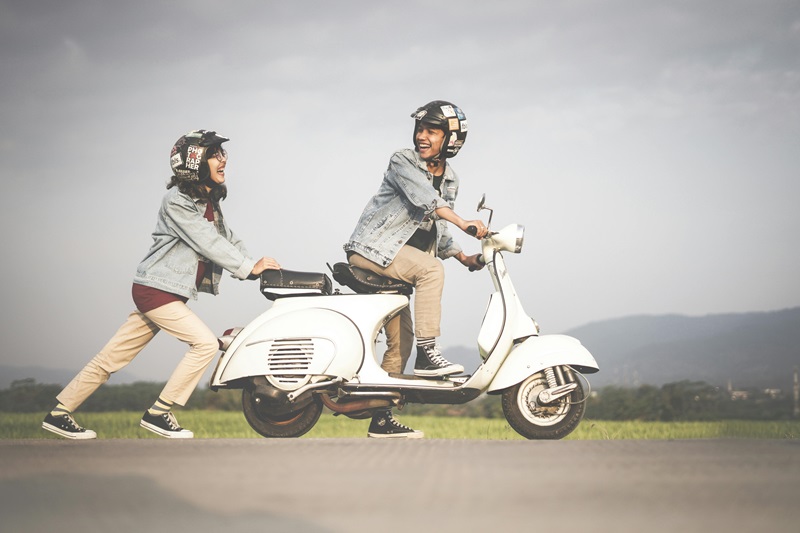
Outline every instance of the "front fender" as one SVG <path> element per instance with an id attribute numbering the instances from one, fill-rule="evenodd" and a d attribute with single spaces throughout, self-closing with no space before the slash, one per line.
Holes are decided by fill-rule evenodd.
<path id="1" fill-rule="evenodd" d="M 514 349 L 508 356 L 498 371 L 488 388 L 488 392 L 499 391 L 515 385 L 530 376 L 546 368 L 559 365 L 569 365 L 582 373 L 593 373 L 600 370 L 594 358 L 578 339 L 564 335 L 544 335 L 530 337 Z"/>

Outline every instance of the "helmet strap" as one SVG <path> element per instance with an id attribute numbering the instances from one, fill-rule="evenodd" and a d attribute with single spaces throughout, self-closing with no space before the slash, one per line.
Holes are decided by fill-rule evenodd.
<path id="1" fill-rule="evenodd" d="M 427 170 L 434 175 L 440 175 L 435 172 L 435 170 L 441 169 L 440 168 L 444 170 L 446 167 L 446 158 L 442 158 L 438 157 L 428 161 L 426 161 Z"/>

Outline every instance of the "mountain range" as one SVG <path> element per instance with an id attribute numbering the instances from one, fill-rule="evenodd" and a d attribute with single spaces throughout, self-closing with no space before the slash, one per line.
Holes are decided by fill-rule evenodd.
<path id="1" fill-rule="evenodd" d="M 635 386 L 646 384 L 657 386 L 683 380 L 704 381 L 715 386 L 739 388 L 776 388 L 791 390 L 793 383 L 793 369 L 800 365 L 800 307 L 780 311 L 709 315 L 698 317 L 678 315 L 632 316 L 595 322 L 565 332 L 581 341 L 597 360 L 601 371 L 587 376 L 594 388 L 610 385 Z M 476 366 L 475 349 L 460 347 L 445 350 L 445 358 L 463 364 L 469 371 Z"/>

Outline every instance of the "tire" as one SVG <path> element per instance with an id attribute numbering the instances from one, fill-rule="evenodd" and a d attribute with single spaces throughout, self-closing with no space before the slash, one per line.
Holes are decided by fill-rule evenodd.
<path id="1" fill-rule="evenodd" d="M 585 411 L 585 395 L 583 386 L 580 380 L 577 381 L 578 387 L 569 394 L 550 404 L 537 404 L 538 394 L 549 387 L 543 373 L 537 373 L 518 384 L 505 390 L 502 395 L 502 406 L 505 417 L 511 427 L 526 439 L 560 439 L 565 437 L 575 429 L 582 419 Z"/>
<path id="2" fill-rule="evenodd" d="M 252 391 L 245 388 L 242 393 L 242 403 L 244 416 L 251 427 L 262 436 L 269 438 L 292 438 L 299 437 L 308 432 L 317 422 L 322 412 L 323 406 L 318 396 L 314 395 L 311 402 L 295 411 L 287 413 L 271 409 L 266 401 L 257 401 L 257 397 Z"/>

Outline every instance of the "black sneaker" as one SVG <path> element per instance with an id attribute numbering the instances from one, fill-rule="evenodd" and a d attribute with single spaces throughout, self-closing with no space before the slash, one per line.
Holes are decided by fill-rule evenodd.
<path id="1" fill-rule="evenodd" d="M 424 433 L 413 429 L 400 423 L 392 417 L 392 411 L 380 411 L 374 415 L 368 430 L 368 437 L 375 438 L 423 438 Z"/>
<path id="2" fill-rule="evenodd" d="M 429 346 L 417 346 L 417 355 L 414 370 L 414 375 L 422 377 L 437 377 L 461 373 L 465 370 L 462 365 L 452 363 L 448 361 L 442 356 L 438 345 L 433 345 Z"/>
<path id="3" fill-rule="evenodd" d="M 193 433 L 179 426 L 174 414 L 171 411 L 160 415 L 153 415 L 146 411 L 141 419 L 140 426 L 161 436 L 168 438 L 179 438 L 186 439 L 193 438 Z"/>
<path id="4" fill-rule="evenodd" d="M 97 436 L 95 432 L 84 428 L 78 425 L 69 413 L 59 416 L 55 416 L 50 413 L 45 417 L 41 427 L 46 430 L 66 438 L 79 440 L 88 439 L 95 439 Z"/>

